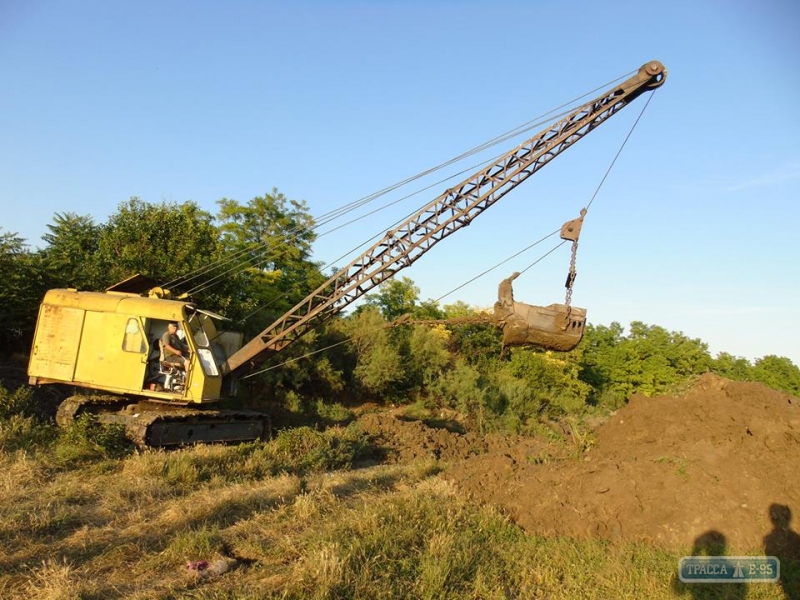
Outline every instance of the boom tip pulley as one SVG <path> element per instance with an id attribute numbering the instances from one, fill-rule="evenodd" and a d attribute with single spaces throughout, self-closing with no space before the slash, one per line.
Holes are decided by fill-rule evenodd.
<path id="1" fill-rule="evenodd" d="M 661 86 L 667 78 L 667 70 L 661 61 L 653 60 L 644 64 L 639 70 L 639 74 L 645 74 L 653 79 L 648 86 L 649 89 L 654 89 Z"/>

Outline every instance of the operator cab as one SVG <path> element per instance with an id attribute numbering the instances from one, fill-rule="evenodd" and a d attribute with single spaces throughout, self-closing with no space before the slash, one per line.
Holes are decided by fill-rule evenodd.
<path id="1" fill-rule="evenodd" d="M 165 392 L 182 395 L 186 388 L 187 373 L 183 366 L 165 361 L 161 340 L 163 336 L 168 330 L 171 320 L 153 319 L 145 319 L 148 334 L 149 346 L 147 364 L 148 362 L 143 389 L 153 391 Z M 190 348 L 183 328 L 179 325 L 176 334 L 186 346 Z"/>
<path id="2" fill-rule="evenodd" d="M 222 366 L 230 355 L 241 347 L 243 339 L 242 332 L 218 330 L 213 321 L 226 319 L 217 314 L 187 305 L 185 310 L 188 315 L 187 319 L 179 323 L 177 334 L 188 347 L 191 366 L 188 372 L 184 371 L 183 366 L 165 363 L 161 346 L 161 338 L 167 330 L 170 320 L 160 319 L 145 319 L 145 328 L 149 342 L 148 366 L 143 385 L 144 391 L 160 391 L 183 395 L 191 380 L 193 370 L 200 369 L 206 378 L 216 378 L 221 376 Z"/>

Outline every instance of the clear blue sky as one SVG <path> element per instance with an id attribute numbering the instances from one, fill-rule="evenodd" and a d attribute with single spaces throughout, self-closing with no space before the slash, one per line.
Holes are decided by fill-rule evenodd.
<path id="1" fill-rule="evenodd" d="M 68 2 L 0 0 L 0 228 L 20 234 L 35 249 L 56 212 L 89 215 L 101 223 L 132 195 L 151 202 L 192 200 L 213 213 L 222 196 L 245 202 L 276 187 L 290 198 L 306 200 L 313 215 L 322 214 L 444 161 L 656 58 L 670 71 L 589 212 L 581 239 L 574 303 L 587 309 L 592 324 L 641 321 L 704 340 L 714 354 L 723 350 L 751 360 L 772 353 L 800 362 L 800 254 L 796 224 L 800 215 L 800 67 L 800 5 L 795 1 L 555 2 L 450 1 L 330 2 Z M 423 298 L 436 298 L 558 227 L 587 204 L 645 101 L 643 97 L 528 181 L 466 229 L 445 240 L 403 274 L 417 282 Z M 314 258 L 328 262 L 438 194 L 433 190 L 318 241 Z M 515 285 L 517 300 L 541 304 L 561 301 L 569 257 L 565 247 L 522 276 Z M 500 279 L 534 261 L 547 248 L 536 249 L 442 300 L 490 306 Z"/>

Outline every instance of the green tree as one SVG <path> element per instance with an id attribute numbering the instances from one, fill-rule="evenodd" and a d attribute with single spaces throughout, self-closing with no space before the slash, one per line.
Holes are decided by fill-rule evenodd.
<path id="1" fill-rule="evenodd" d="M 271 193 L 254 198 L 245 204 L 225 198 L 218 201 L 220 226 L 224 245 L 229 250 L 251 251 L 255 245 L 261 253 L 260 261 L 265 267 L 275 270 L 291 265 L 291 261 L 309 259 L 312 244 L 316 237 L 313 218 L 308 212 L 306 202 L 289 199 L 275 188 Z"/>
<path id="2" fill-rule="evenodd" d="M 590 385 L 595 391 L 593 395 L 596 401 L 605 398 L 609 403 L 616 404 L 625 399 L 635 392 L 650 395 L 666 392 L 673 386 L 687 380 L 691 376 L 709 371 L 713 364 L 706 344 L 697 339 L 690 339 L 681 333 L 669 332 L 660 326 L 649 326 L 640 322 L 631 322 L 630 333 L 627 337 L 622 335 L 622 327 L 616 322 L 609 327 L 587 327 L 581 364 L 581 379 Z"/>
<path id="3" fill-rule="evenodd" d="M 0 279 L 3 283 L 0 287 L 0 354 L 7 355 L 17 351 L 27 351 L 32 340 L 39 305 L 46 289 L 46 284 L 42 262 L 39 255 L 29 252 L 26 242 L 15 233 L 0 231 Z"/>
<path id="4" fill-rule="evenodd" d="M 639 322 L 631 322 L 628 344 L 633 345 L 633 353 L 641 363 L 640 379 L 636 391 L 648 395 L 666 392 L 670 387 L 691 377 L 709 371 L 712 364 L 707 345 L 698 339 L 691 340 L 681 332 L 669 332 L 660 326 L 649 326 Z"/>
<path id="5" fill-rule="evenodd" d="M 608 326 L 587 324 L 581 345 L 583 349 L 583 358 L 580 369 L 580 377 L 598 392 L 608 388 L 614 377 L 619 361 L 617 355 L 619 346 L 623 340 L 624 328 L 617 322 L 613 322 Z"/>
<path id="6" fill-rule="evenodd" d="M 475 366 L 470 365 L 461 359 L 456 359 L 452 368 L 446 371 L 430 385 L 430 393 L 438 402 L 475 418 L 479 429 L 483 430 L 487 419 L 486 411 L 487 395 L 481 373 Z"/>
<path id="7" fill-rule="evenodd" d="M 800 370 L 789 358 L 772 355 L 768 355 L 755 361 L 752 371 L 752 378 L 773 388 L 774 389 L 783 390 L 795 396 L 800 396 Z"/>
<path id="8" fill-rule="evenodd" d="M 730 379 L 742 381 L 750 378 L 753 366 L 748 360 L 742 357 L 737 357 L 725 352 L 721 352 L 713 362 L 713 371 L 722 376 Z"/>
<path id="9" fill-rule="evenodd" d="M 502 345 L 502 331 L 494 325 L 481 323 L 467 324 L 450 323 L 448 327 L 452 334 L 448 341 L 448 347 L 452 352 L 472 365 L 491 363 L 499 356 Z M 445 319 L 463 319 L 476 318 L 480 312 L 461 301 L 452 304 L 446 305 L 443 311 Z"/>
<path id="10" fill-rule="evenodd" d="M 419 390 L 435 381 L 452 361 L 451 355 L 447 348 L 447 343 L 451 333 L 442 325 L 419 325 L 412 328 L 408 343 L 406 360 L 404 360 L 409 387 Z"/>
<path id="11" fill-rule="evenodd" d="M 227 298 L 226 315 L 237 320 L 247 319 L 247 332 L 254 333 L 262 330 L 296 304 L 327 279 L 321 273 L 318 265 L 310 261 L 311 245 L 315 238 L 314 222 L 304 202 L 289 199 L 274 188 L 272 193 L 254 198 L 245 204 L 229 199 L 220 199 L 218 219 L 221 233 L 221 246 L 225 255 L 234 258 L 234 269 L 226 278 L 224 294 Z"/>
<path id="12" fill-rule="evenodd" d="M 348 319 L 346 325 L 347 334 L 351 341 L 357 358 L 354 374 L 357 382 L 365 390 L 375 396 L 395 396 L 401 387 L 406 377 L 401 354 L 396 344 L 393 343 L 385 326 L 386 322 L 375 307 L 367 307 Z"/>
<path id="13" fill-rule="evenodd" d="M 51 287 L 70 287 L 87 290 L 99 289 L 99 279 L 97 254 L 99 237 L 103 226 L 96 225 L 90 216 L 80 216 L 69 212 L 62 214 L 56 213 L 51 224 L 46 225 L 49 232 L 41 237 L 48 244 L 41 253 L 48 273 Z"/>
<path id="14" fill-rule="evenodd" d="M 187 275 L 197 272 L 205 272 L 214 258 L 218 256 L 218 230 L 214 224 L 212 215 L 202 210 L 193 202 L 151 204 L 135 197 L 122 204 L 101 230 L 97 246 L 98 286 L 107 287 L 138 273 L 150 277 L 162 284 L 170 284 L 180 280 L 186 281 Z"/>
<path id="15" fill-rule="evenodd" d="M 404 277 L 389 280 L 381 284 L 379 291 L 375 294 L 368 294 L 365 299 L 365 305 L 377 307 L 386 320 L 393 321 L 403 315 L 408 314 L 414 314 L 419 297 L 419 289 L 409 277 Z"/>
<path id="16" fill-rule="evenodd" d="M 452 304 L 445 305 L 443 311 L 444 317 L 450 319 L 474 316 L 476 312 L 469 304 L 459 300 Z"/>
<path id="17" fill-rule="evenodd" d="M 427 299 L 418 303 L 414 310 L 413 314 L 416 319 L 427 319 L 434 320 L 443 319 L 445 314 L 436 301 L 432 299 Z"/>
<path id="18" fill-rule="evenodd" d="M 514 407 L 524 418 L 528 418 L 541 407 L 547 407 L 553 416 L 582 411 L 589 397 L 590 386 L 579 378 L 579 368 L 576 360 L 571 358 L 569 354 L 535 351 L 528 349 L 513 349 L 510 360 L 503 365 L 501 369 L 523 381 L 531 392 L 530 398 L 533 402 L 531 406 L 518 406 Z"/>

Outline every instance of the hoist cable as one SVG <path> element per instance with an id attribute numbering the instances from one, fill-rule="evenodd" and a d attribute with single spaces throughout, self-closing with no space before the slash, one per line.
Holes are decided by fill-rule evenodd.
<path id="1" fill-rule="evenodd" d="M 319 235 L 321 237 L 363 219 L 368 216 L 420 193 L 432 187 L 437 186 L 465 172 L 474 170 L 477 166 L 471 166 L 449 177 L 423 188 L 338 226 Z M 593 202 L 602 187 L 650 102 L 652 98 L 651 93 L 639 114 L 614 157 L 587 205 L 587 211 Z M 437 302 L 475 281 L 558 232 L 554 231 L 550 234 L 486 270 L 435 300 Z M 381 236 L 385 232 L 381 231 L 323 267 L 338 262 L 372 241 Z M 519 272 L 523 274 L 544 258 L 563 245 L 566 241 L 563 241 L 544 255 Z M 243 321 L 271 305 L 280 298 L 275 297 L 265 305 L 256 309 L 241 320 Z M 410 218 L 417 210 L 393 223 L 391 229 Z M 496 161 L 502 154 L 482 162 L 478 166 Z"/>
<path id="2" fill-rule="evenodd" d="M 504 153 L 462 170 L 444 179 L 438 181 L 389 203 L 383 205 L 352 220 L 319 234 L 317 239 L 350 225 L 382 210 L 416 195 L 433 187 L 438 186 L 447 181 L 471 171 L 480 166 L 492 163 L 505 154 Z M 380 231 L 333 260 L 320 266 L 320 270 L 326 267 L 337 263 L 385 234 L 385 230 L 381 229 Z M 390 230 L 400 224 L 405 222 L 420 209 L 416 209 L 392 224 L 388 229 Z M 250 318 L 279 299 L 275 298 L 266 305 L 258 308 L 249 314 L 243 320 Z M 211 286 L 200 286 L 192 289 L 189 293 L 198 293 Z M 229 272 L 227 271 L 214 279 L 218 279 Z M 289 250 L 285 250 L 280 254 L 285 254 Z"/>
<path id="3" fill-rule="evenodd" d="M 227 275 L 234 276 L 248 268 L 259 268 L 259 266 L 266 265 L 276 257 L 267 254 L 267 248 L 262 253 L 253 258 L 248 258 L 235 265 L 229 269 L 220 273 L 191 289 L 186 293 L 189 295 L 197 294 L 213 287 Z"/>
<path id="4" fill-rule="evenodd" d="M 371 201 L 410 182 L 419 179 L 443 168 L 451 165 L 500 143 L 545 124 L 543 119 L 565 107 L 571 107 L 577 102 L 587 96 L 610 86 L 620 80 L 628 77 L 636 71 L 632 71 L 611 81 L 570 100 L 569 101 L 518 126 L 434 167 L 425 170 L 420 173 L 364 197 L 345 206 L 330 212 L 320 218 L 320 225 L 324 219 L 330 221 L 347 212 Z M 574 107 L 555 115 L 556 120 L 566 115 L 573 111 Z M 417 193 L 429 188 L 430 186 L 416 192 Z M 404 198 L 413 197 L 413 193 Z M 549 122 L 554 117 L 550 117 Z"/>
<path id="5" fill-rule="evenodd" d="M 592 196 L 586 207 L 586 212 L 592 204 L 617 161 L 650 102 L 653 98 L 651 94 L 627 134 Z M 457 287 L 436 299 L 436 303 L 460 289 L 480 278 L 559 232 L 556 230 L 523 249 L 503 260 Z M 286 365 L 323 352 L 352 341 L 352 336 L 320 349 L 315 350 L 298 357 L 293 358 L 249 374 L 242 378 L 245 379 Z M 561 242 L 549 250 L 519 272 L 521 274 L 527 271 L 565 244 L 569 240 L 562 240 Z M 386 325 L 381 325 L 377 330 L 384 329 Z M 353 250 L 343 256 L 346 256 L 355 250 Z M 381 234 L 377 234 L 372 239 Z M 357 248 L 365 245 L 361 244 Z"/>
<path id="6" fill-rule="evenodd" d="M 494 145 L 538 127 L 542 124 L 541 119 L 566 105 L 565 104 L 528 122 L 435 167 L 365 197 L 350 204 L 325 214 L 311 228 L 315 230 L 324 225 L 334 221 L 338 218 L 377 199 L 381 196 L 402 186 L 464 159 Z M 353 219 L 345 223 L 317 235 L 317 239 L 357 222 L 365 218 L 464 174 L 471 172 L 484 165 L 492 164 L 507 153 L 505 152 L 464 169 Z M 229 264 L 233 260 L 221 260 L 215 265 L 208 265 L 197 270 L 192 277 L 179 278 L 162 285 L 166 287 L 177 282 L 185 283 L 215 269 Z M 234 254 L 242 255 L 268 242 L 256 242 Z M 189 290 L 188 294 L 198 293 L 212 286 L 202 284 Z M 342 258 L 348 255 L 385 232 L 382 231 L 345 254 Z M 418 210 L 415 210 L 393 224 L 390 229 L 410 218 Z M 215 282 L 236 268 L 226 271 L 211 279 L 208 283 Z M 285 233 L 288 238 L 303 231 L 298 227 Z M 569 102 L 568 105 L 596 91 L 593 90 Z M 573 108 L 556 115 L 556 119 L 570 113 Z"/>
<path id="7" fill-rule="evenodd" d="M 530 249 L 559 232 L 559 230 L 556 230 L 505 259 L 477 275 L 450 291 L 434 300 L 437 304 L 439 301 L 480 278 Z M 550 254 L 563 244 L 562 242 L 542 256 L 535 262 L 537 262 Z M 528 267 L 533 266 L 534 263 Z"/>
<path id="8" fill-rule="evenodd" d="M 353 335 L 349 337 L 319 349 L 314 350 L 297 357 L 286 360 L 282 362 L 248 374 L 241 378 L 246 379 L 262 373 L 276 369 L 286 365 L 323 352 L 333 348 L 353 341 Z M 490 268 L 466 282 L 458 286 L 435 300 L 437 302 L 486 274 L 519 255 L 523 253 L 556 234 L 558 230 L 551 233 Z M 551 254 L 566 242 L 563 241 L 542 255 L 535 261 L 525 269 L 521 273 L 526 271 L 539 262 Z M 369 330 L 368 333 L 376 332 L 386 328 L 387 323 Z"/>
<path id="9" fill-rule="evenodd" d="M 235 251 L 216 261 L 208 264 L 186 275 L 174 279 L 161 285 L 164 287 L 174 286 L 189 283 L 199 277 L 237 261 L 243 255 L 252 253 L 256 253 L 259 248 L 266 245 L 265 242 L 254 242 L 245 247 Z M 195 293 L 195 287 L 187 292 L 188 294 Z M 268 248 L 264 248 L 262 252 L 266 252 Z M 241 264 L 246 264 L 246 260 Z M 200 286 L 204 285 L 201 282 Z"/>
<path id="10" fill-rule="evenodd" d="M 653 94 L 650 94 L 640 112 L 620 146 L 587 205 L 582 212 L 582 219 L 588 213 L 588 209 L 595 199 L 621 154 L 643 114 L 652 99 Z M 574 240 L 570 268 L 570 273 L 567 280 L 567 295 L 566 304 L 569 305 L 572 291 L 572 285 L 576 276 L 575 267 L 575 263 L 577 251 L 577 240 Z M 547 255 L 546 254 L 523 269 L 519 273 L 524 273 L 536 264 Z M 567 242 L 569 240 L 563 240 L 561 244 L 552 249 L 548 254 Z"/>
<path id="11" fill-rule="evenodd" d="M 587 96 L 599 90 L 607 88 L 618 81 L 629 76 L 632 71 L 581 95 L 533 119 L 463 153 L 438 165 L 339 208 L 324 214 L 315 223 L 312 230 L 328 223 L 400 187 L 502 142 L 526 132 L 542 124 L 542 119 L 566 106 L 570 106 Z M 187 283 L 215 269 L 230 263 L 232 259 L 221 259 L 215 264 L 207 265 L 185 275 L 162 284 L 165 287 L 179 283 Z M 458 175 L 457 174 L 408 195 L 379 209 L 372 211 L 363 217 L 349 221 L 350 224 L 430 188 Z M 236 253 L 243 254 L 268 242 L 254 242 L 251 248 L 246 247 Z M 555 116 L 559 118 L 569 113 L 573 109 L 569 109 Z M 298 227 L 293 231 L 286 232 L 288 236 L 302 230 Z M 343 228 L 340 226 L 320 235 Z M 198 286 L 204 290 L 210 286 Z"/>
<path id="12" fill-rule="evenodd" d="M 630 130 L 624 139 L 621 145 L 600 182 L 586 207 L 587 211 L 593 202 L 607 178 L 628 141 L 652 99 L 655 92 L 654 90 L 648 97 L 642 109 L 633 124 Z"/>

